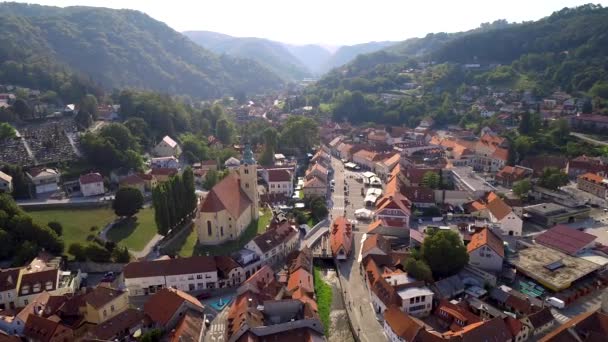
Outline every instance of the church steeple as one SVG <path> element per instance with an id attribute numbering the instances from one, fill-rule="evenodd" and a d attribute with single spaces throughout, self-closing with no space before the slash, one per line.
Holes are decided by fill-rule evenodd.
<path id="1" fill-rule="evenodd" d="M 246 144 L 245 147 L 245 149 L 243 153 L 243 157 L 241 161 L 241 164 L 251 165 L 255 165 L 256 163 L 250 144 Z"/>
<path id="2" fill-rule="evenodd" d="M 251 214 L 253 219 L 258 219 L 259 215 L 259 196 L 257 188 L 257 163 L 255 159 L 250 145 L 247 144 L 243 153 L 243 157 L 241 160 L 241 164 L 239 169 L 239 173 L 241 189 L 245 192 L 252 202 L 251 208 L 252 212 Z"/>

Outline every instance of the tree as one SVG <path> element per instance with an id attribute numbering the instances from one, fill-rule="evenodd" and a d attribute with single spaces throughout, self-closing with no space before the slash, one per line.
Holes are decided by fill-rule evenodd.
<path id="1" fill-rule="evenodd" d="M 13 259 L 13 266 L 20 266 L 25 264 L 29 262 L 35 258 L 38 254 L 39 248 L 36 243 L 30 241 L 26 241 L 21 244 L 19 248 L 16 250 L 16 254 Z"/>
<path id="2" fill-rule="evenodd" d="M 158 329 L 148 330 L 144 335 L 141 336 L 140 342 L 160 342 L 161 340 L 162 334 L 162 330 Z"/>
<path id="3" fill-rule="evenodd" d="M 85 129 L 91 126 L 93 122 L 93 118 L 91 114 L 86 111 L 82 110 L 78 112 L 78 113 L 74 118 L 75 123 L 80 127 L 80 128 Z"/>
<path id="4" fill-rule="evenodd" d="M 5 122 L 1 122 L 3 123 L 0 123 L 0 140 L 3 140 L 9 138 L 13 138 L 16 136 L 16 132 L 14 128 L 9 124 Z"/>
<path id="5" fill-rule="evenodd" d="M 13 189 L 12 195 L 17 199 L 30 198 L 30 184 L 21 166 L 13 165 L 5 165 L 0 168 L 0 170 L 12 177 Z"/>
<path id="6" fill-rule="evenodd" d="M 216 137 L 219 139 L 221 143 L 225 145 L 229 145 L 232 143 L 233 135 L 233 128 L 231 124 L 229 123 L 227 119 L 223 118 L 222 118 L 217 121 L 216 132 Z"/>
<path id="7" fill-rule="evenodd" d="M 165 186 L 161 184 L 154 188 L 153 193 L 153 204 L 155 211 L 155 220 L 157 227 L 158 233 L 161 235 L 167 235 L 171 225 L 169 214 L 169 210 L 167 202 L 167 196 L 164 192 L 166 191 Z"/>
<path id="8" fill-rule="evenodd" d="M 113 209 L 117 216 L 124 217 L 130 217 L 136 214 L 143 206 L 144 200 L 142 193 L 137 189 L 129 187 L 123 187 L 118 190 L 115 196 L 113 203 Z"/>
<path id="9" fill-rule="evenodd" d="M 539 185 L 548 189 L 555 190 L 564 185 L 568 184 L 569 180 L 567 175 L 560 170 L 554 167 L 550 167 L 544 169 L 539 181 Z"/>
<path id="10" fill-rule="evenodd" d="M 591 114 L 593 111 L 593 105 L 591 100 L 590 99 L 586 99 L 583 103 L 582 109 L 582 113 L 587 114 Z"/>
<path id="11" fill-rule="evenodd" d="M 89 243 L 84 249 L 86 258 L 94 262 L 101 262 L 99 263 L 109 262 L 111 259 L 111 252 L 105 248 L 95 243 Z"/>
<path id="12" fill-rule="evenodd" d="M 69 253 L 74 256 L 74 257 L 76 261 L 86 261 L 87 257 L 86 250 L 84 246 L 80 243 L 71 243 L 68 249 L 68 253 Z"/>
<path id="13" fill-rule="evenodd" d="M 212 169 L 207 172 L 203 183 L 203 187 L 208 190 L 211 190 L 219 181 L 219 175 L 218 171 Z"/>
<path id="14" fill-rule="evenodd" d="M 31 116 L 32 111 L 30 107 L 26 101 L 20 98 L 19 98 L 14 102 L 13 107 L 13 109 L 16 114 L 23 120 L 24 119 L 29 119 Z"/>
<path id="15" fill-rule="evenodd" d="M 90 94 L 86 94 L 82 99 L 79 104 L 79 112 L 82 111 L 89 114 L 93 120 L 97 119 L 98 113 L 98 104 L 97 99 L 94 95 Z"/>
<path id="16" fill-rule="evenodd" d="M 278 132 L 273 127 L 269 127 L 264 130 L 263 134 L 264 146 L 264 150 L 260 158 L 260 165 L 272 165 L 274 161 L 274 156 L 276 149 L 278 141 Z"/>
<path id="17" fill-rule="evenodd" d="M 441 179 L 438 173 L 431 171 L 427 171 L 423 176 L 422 185 L 429 188 L 434 189 L 438 189 L 441 183 Z"/>
<path id="18" fill-rule="evenodd" d="M 124 247 L 118 247 L 113 249 L 111 253 L 111 257 L 115 263 L 127 263 L 130 261 L 131 257 L 127 247 L 122 246 Z"/>
<path id="19" fill-rule="evenodd" d="M 195 191 L 194 176 L 192 169 L 190 167 L 186 167 L 181 176 L 182 178 L 182 183 L 184 191 L 183 195 L 184 199 L 185 214 L 189 214 L 195 210 L 197 205 L 197 199 Z"/>
<path id="20" fill-rule="evenodd" d="M 532 187 L 531 183 L 529 179 L 524 179 L 522 180 L 514 183 L 512 189 L 515 195 L 519 197 L 519 198 L 523 198 L 527 196 Z"/>
<path id="21" fill-rule="evenodd" d="M 58 236 L 61 236 L 62 234 L 63 229 L 62 225 L 58 222 L 54 221 L 52 221 L 47 224 L 49 228 L 53 230 Z"/>
<path id="22" fill-rule="evenodd" d="M 328 210 L 324 199 L 320 197 L 316 197 L 312 199 L 310 203 L 311 213 L 313 217 L 317 222 L 323 220 L 328 214 Z"/>
<path id="23" fill-rule="evenodd" d="M 452 231 L 441 230 L 433 233 L 426 237 L 422 245 L 421 252 L 422 259 L 427 263 L 432 271 L 434 277 L 446 277 L 458 273 L 468 262 L 468 254 L 465 246 L 457 233 Z"/>
<path id="24" fill-rule="evenodd" d="M 407 273 L 416 279 L 425 281 L 430 282 L 433 280 L 431 268 L 422 260 L 417 260 L 410 256 L 405 262 L 404 267 Z"/>
<path id="25" fill-rule="evenodd" d="M 528 136 L 520 135 L 515 140 L 514 144 L 514 148 L 517 154 L 517 160 L 521 161 L 522 160 L 526 157 L 531 150 L 534 142 L 532 138 Z"/>

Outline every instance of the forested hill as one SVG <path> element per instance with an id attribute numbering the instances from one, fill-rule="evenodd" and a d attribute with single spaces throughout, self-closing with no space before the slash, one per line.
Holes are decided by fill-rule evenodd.
<path id="1" fill-rule="evenodd" d="M 45 82 L 50 83 L 64 82 L 61 78 L 70 77 L 71 72 L 87 76 L 106 88 L 134 87 L 176 94 L 186 94 L 199 98 L 213 98 L 241 91 L 252 93 L 279 87 L 284 82 L 276 74 L 252 60 L 223 55 L 219 56 L 199 46 L 165 24 L 137 11 L 86 7 L 71 7 L 63 8 L 12 3 L 1 3 L 0 11 L 0 82 L 11 82 L 17 79 L 27 83 Z M 60 77 L 53 73 L 42 74 L 41 69 L 54 70 L 64 75 Z M 45 77 L 50 80 L 31 80 L 30 77 Z M 31 69 L 37 70 L 33 76 Z"/>
<path id="2" fill-rule="evenodd" d="M 383 42 L 371 42 L 359 44 L 348 46 L 343 46 L 338 49 L 323 65 L 320 70 L 322 72 L 326 72 L 334 68 L 339 67 L 348 63 L 353 60 L 358 56 L 364 54 L 372 53 L 383 49 L 391 46 L 395 44 L 395 42 L 385 41 Z"/>
<path id="3" fill-rule="evenodd" d="M 182 33 L 199 45 L 216 53 L 229 55 L 242 58 L 249 58 L 257 62 L 281 77 L 288 81 L 298 81 L 304 78 L 312 75 L 311 71 L 286 48 L 282 43 L 276 42 L 266 39 L 244 37 L 246 38 L 234 37 L 218 33 L 206 31 L 187 31 Z"/>

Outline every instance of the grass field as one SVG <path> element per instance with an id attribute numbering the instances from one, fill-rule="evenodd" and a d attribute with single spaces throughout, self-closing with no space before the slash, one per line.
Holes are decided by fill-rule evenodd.
<path id="1" fill-rule="evenodd" d="M 46 225 L 50 222 L 55 221 L 60 223 L 63 227 L 63 237 L 65 244 L 65 252 L 71 244 L 77 242 L 82 243 L 86 243 L 88 235 L 95 235 L 109 223 L 115 219 L 116 217 L 113 211 L 107 208 L 97 208 L 95 209 L 75 209 L 73 210 L 59 209 L 35 211 L 29 211 L 28 213 L 36 223 Z M 98 230 L 94 231 L 91 230 L 92 225 L 98 227 Z"/>
<path id="2" fill-rule="evenodd" d="M 62 236 L 65 243 L 65 249 L 66 253 L 71 243 L 86 243 L 88 235 L 96 235 L 109 223 L 116 219 L 116 216 L 112 210 L 108 208 L 96 208 L 94 209 L 60 209 L 33 211 L 28 212 L 34 221 L 42 225 L 46 225 L 52 221 L 59 222 L 63 227 L 63 232 Z M 132 223 L 126 222 L 120 226 L 116 226 L 107 233 L 108 238 L 125 246 L 136 251 L 142 250 L 148 241 L 153 237 L 156 232 L 156 226 L 154 220 L 154 213 L 153 209 L 144 209 L 137 215 L 138 219 Z M 98 230 L 91 230 L 92 226 L 96 226 Z"/>
<path id="3" fill-rule="evenodd" d="M 325 330 L 325 334 L 328 335 L 328 331 L 330 326 L 330 315 L 332 299 L 332 287 L 325 282 L 321 277 L 320 272 L 318 267 L 314 267 L 314 285 L 317 302 L 319 316 Z"/>
<path id="4" fill-rule="evenodd" d="M 151 208 L 147 208 L 142 210 L 136 215 L 136 219 L 126 219 L 115 225 L 107 232 L 107 238 L 119 244 L 126 246 L 131 250 L 136 251 L 142 251 L 146 245 L 154 236 L 157 232 L 157 228 L 154 216 L 154 210 Z"/>
<path id="5" fill-rule="evenodd" d="M 209 246 L 197 245 L 197 235 L 195 230 L 193 229 L 188 236 L 180 241 L 175 241 L 172 245 L 165 248 L 166 253 L 175 253 L 183 257 L 186 257 L 194 255 L 229 255 L 240 249 L 258 234 L 264 232 L 272 217 L 272 212 L 264 208 L 263 215 L 256 221 L 252 222 L 239 238 L 238 240 L 228 242 L 215 246 Z"/>

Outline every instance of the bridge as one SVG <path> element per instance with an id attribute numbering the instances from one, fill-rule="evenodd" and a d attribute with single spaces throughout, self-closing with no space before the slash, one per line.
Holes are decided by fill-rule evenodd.
<path id="1" fill-rule="evenodd" d="M 312 251 L 314 258 L 327 258 L 331 259 L 333 257 L 331 253 L 329 227 L 324 227 L 320 229 L 307 239 L 306 239 L 302 245 L 309 247 Z"/>

